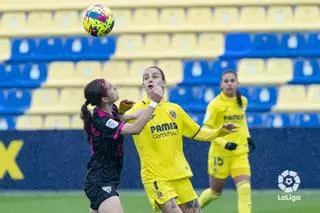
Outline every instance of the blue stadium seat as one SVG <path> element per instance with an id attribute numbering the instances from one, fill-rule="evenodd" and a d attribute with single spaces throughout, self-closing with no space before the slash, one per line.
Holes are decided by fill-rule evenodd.
<path id="1" fill-rule="evenodd" d="M 88 37 L 69 37 L 66 39 L 66 43 L 64 47 L 65 51 L 65 55 L 63 56 L 63 60 L 70 60 L 74 61 L 81 60 L 88 60 L 92 59 L 92 56 L 94 52 L 90 47 L 89 45 L 89 41 Z M 101 54 L 100 52 L 96 52 L 95 54 Z"/>
<path id="2" fill-rule="evenodd" d="M 279 55 L 280 45 L 276 34 L 274 33 L 257 33 L 259 34 L 255 34 L 253 40 L 253 50 L 251 54 L 252 57 L 260 57 L 265 58 L 274 57 L 278 55 Z"/>
<path id="3" fill-rule="evenodd" d="M 247 113 L 246 118 L 249 128 L 259 127 L 263 126 L 262 115 L 261 117 L 260 113 Z"/>
<path id="4" fill-rule="evenodd" d="M 247 88 L 244 87 L 240 88 L 241 93 L 248 98 L 248 106 L 247 110 L 251 112 L 265 112 L 270 111 L 273 105 L 275 105 L 277 98 L 277 89 L 273 87 L 251 87 Z"/>
<path id="5" fill-rule="evenodd" d="M 320 125 L 319 115 L 316 113 L 298 113 L 297 112 L 296 117 L 297 126 L 302 127 L 317 127 L 317 129 Z"/>
<path id="6" fill-rule="evenodd" d="M 312 32 L 314 33 L 310 33 L 308 39 L 307 43 L 309 55 L 311 57 L 319 56 L 320 54 L 320 33 L 316 32 Z"/>
<path id="7" fill-rule="evenodd" d="M 93 38 L 91 49 L 92 54 L 89 57 L 88 55 L 88 59 L 102 60 L 106 60 L 110 58 L 110 56 L 114 54 L 116 49 L 116 37 L 112 36 L 106 36 L 108 37 L 100 38 Z"/>
<path id="8" fill-rule="evenodd" d="M 319 63 L 317 59 L 311 59 L 309 60 L 299 60 L 295 61 L 294 68 L 294 75 L 293 80 L 289 83 L 298 84 L 309 84 L 320 83 L 320 70 Z"/>
<path id="9" fill-rule="evenodd" d="M 214 60 L 213 63 L 212 70 L 208 70 L 215 75 L 218 83 L 220 82 L 220 78 L 222 73 L 226 71 L 237 71 L 236 65 L 236 61 L 235 60 L 227 59 L 216 59 L 218 60 Z"/>
<path id="10" fill-rule="evenodd" d="M 62 60 L 64 53 L 65 49 L 64 51 L 63 45 L 62 38 L 54 37 L 51 37 L 47 38 L 40 38 L 36 55 L 38 60 L 49 61 Z"/>
<path id="11" fill-rule="evenodd" d="M 200 125 L 203 125 L 204 113 L 198 113 L 188 112 L 189 116 L 196 122 Z"/>
<path id="12" fill-rule="evenodd" d="M 269 113 L 261 116 L 263 116 L 263 123 L 264 123 L 266 127 L 278 128 L 282 128 L 289 127 L 293 125 L 294 125 L 294 120 L 291 118 L 293 117 L 288 115 L 290 114 L 282 113 Z"/>
<path id="13" fill-rule="evenodd" d="M 248 33 L 227 33 L 225 39 L 225 54 L 221 57 L 246 57 L 252 51 L 252 47 L 251 43 L 250 34 Z"/>
<path id="14" fill-rule="evenodd" d="M 20 85 L 17 85 L 17 82 L 20 77 L 20 70 L 18 65 L 16 64 L 0 64 L 0 86 L 3 87 L 15 87 Z"/>
<path id="15" fill-rule="evenodd" d="M 305 35 L 301 33 L 283 33 L 280 40 L 281 51 L 281 55 L 279 56 L 286 57 L 290 57 L 307 56 L 308 54 L 308 50 Z"/>
<path id="16" fill-rule="evenodd" d="M 19 80 L 21 87 L 30 87 L 28 88 L 40 87 L 40 85 L 46 81 L 47 75 L 47 65 L 43 63 L 35 64 L 28 63 L 26 64 L 21 65 L 22 69 L 21 72 L 22 75 L 20 79 Z"/>
<path id="17" fill-rule="evenodd" d="M 13 117 L 9 116 L 1 116 L 0 119 L 0 130 L 14 130 L 15 128 L 15 122 Z"/>
<path id="18" fill-rule="evenodd" d="M 183 62 L 184 72 L 184 77 L 182 85 L 183 84 L 199 84 L 210 83 L 211 79 L 212 80 L 211 84 L 214 80 L 214 76 L 212 76 L 207 79 L 208 76 L 205 74 L 209 72 L 209 65 L 207 61 L 205 60 L 195 61 L 197 60 L 188 60 Z"/>
<path id="19" fill-rule="evenodd" d="M 34 39 L 15 38 L 11 40 L 11 57 L 10 61 L 19 61 L 17 62 L 26 61 L 34 60 L 37 51 L 35 39 Z"/>
<path id="20" fill-rule="evenodd" d="M 170 101 L 175 103 L 184 105 L 190 102 L 190 94 L 192 94 L 192 92 L 191 87 L 174 87 L 176 88 L 171 88 L 169 91 L 169 97 Z"/>
<path id="21" fill-rule="evenodd" d="M 6 98 L 5 98 L 3 90 L 1 90 L 0 93 L 0 114 L 3 113 L 4 109 L 6 105 Z"/>
<path id="22" fill-rule="evenodd" d="M 5 112 L 8 114 L 20 114 L 24 113 L 24 111 L 30 107 L 31 101 L 31 94 L 29 90 L 10 90 L 8 94 L 7 103 L 5 108 Z"/>

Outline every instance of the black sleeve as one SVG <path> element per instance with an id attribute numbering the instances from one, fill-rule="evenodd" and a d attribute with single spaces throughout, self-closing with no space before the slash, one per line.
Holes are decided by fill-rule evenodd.
<path id="1" fill-rule="evenodd" d="M 103 117 L 96 121 L 96 125 L 99 130 L 104 138 L 112 139 L 116 140 L 119 138 L 121 129 L 122 129 L 125 123 L 108 117 Z"/>

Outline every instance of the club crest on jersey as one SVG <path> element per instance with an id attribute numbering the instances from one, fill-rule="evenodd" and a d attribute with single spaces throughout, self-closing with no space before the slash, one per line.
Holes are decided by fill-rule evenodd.
<path id="1" fill-rule="evenodd" d="M 170 111 L 169 112 L 170 116 L 174 119 L 176 119 L 176 112 L 172 110 Z"/>
<path id="2" fill-rule="evenodd" d="M 110 128 L 112 129 L 116 128 L 119 124 L 120 123 L 112 119 L 109 119 L 106 123 L 105 125 Z"/>

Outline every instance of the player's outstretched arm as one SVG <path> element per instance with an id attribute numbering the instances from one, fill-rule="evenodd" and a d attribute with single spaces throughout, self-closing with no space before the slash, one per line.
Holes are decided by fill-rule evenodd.
<path id="1" fill-rule="evenodd" d="M 230 123 L 225 123 L 227 124 L 223 124 L 220 128 L 216 129 L 212 129 L 205 127 L 201 127 L 197 134 L 194 137 L 195 140 L 211 142 L 215 139 L 219 137 L 221 137 L 233 132 L 234 132 L 238 131 L 235 129 L 237 128 L 234 124 Z"/>
<path id="2" fill-rule="evenodd" d="M 133 123 L 126 123 L 121 130 L 120 134 L 125 135 L 139 134 L 147 123 L 151 117 L 157 105 L 161 100 L 163 96 L 163 92 L 162 88 L 158 87 L 157 88 L 156 87 L 152 93 L 151 97 L 151 101 L 152 100 L 150 104 L 144 112 L 144 113 L 139 116 Z"/>

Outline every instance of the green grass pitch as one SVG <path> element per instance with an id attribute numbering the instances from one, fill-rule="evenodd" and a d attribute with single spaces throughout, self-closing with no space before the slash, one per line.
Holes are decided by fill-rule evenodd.
<path id="1" fill-rule="evenodd" d="M 0 213 L 75 213 L 88 213 L 88 201 L 82 192 L 8 192 L 2 191 L 0 194 Z M 252 213 L 320 213 L 320 190 L 309 190 L 311 191 L 301 190 L 293 194 L 298 195 L 302 198 L 297 202 L 278 200 L 278 195 L 285 195 L 278 190 L 269 190 L 265 191 L 253 191 L 253 209 Z M 151 213 L 152 211 L 147 199 L 143 191 L 120 191 L 121 199 L 125 213 Z M 237 199 L 236 191 L 231 190 L 226 190 L 220 199 L 212 203 L 202 211 L 204 213 L 236 213 Z"/>

